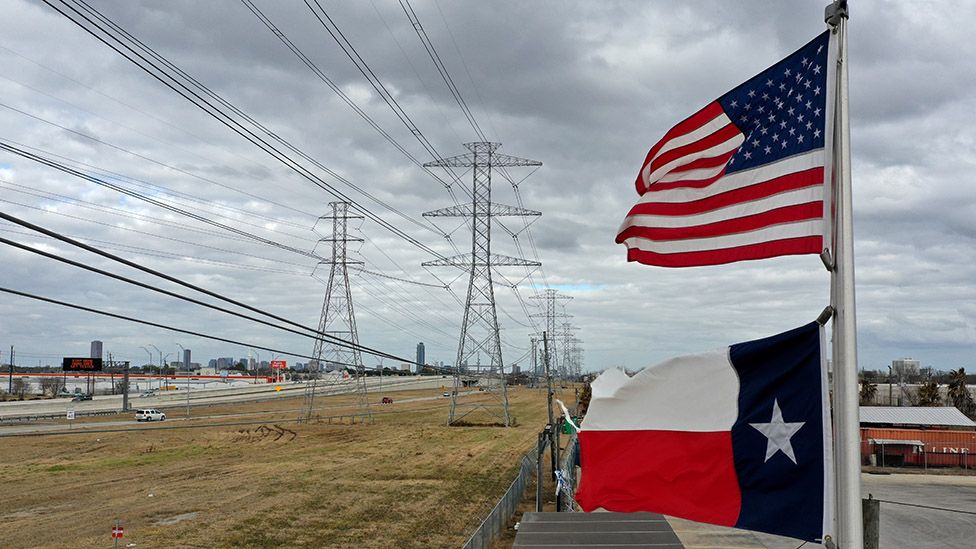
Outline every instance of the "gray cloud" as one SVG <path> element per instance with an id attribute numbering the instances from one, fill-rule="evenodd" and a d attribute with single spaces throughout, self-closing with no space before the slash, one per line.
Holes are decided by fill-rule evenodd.
<path id="1" fill-rule="evenodd" d="M 414 8 L 486 134 L 504 143 L 503 153 L 542 160 L 545 165 L 519 186 L 525 206 L 545 213 L 518 242 L 530 257 L 535 243 L 545 267 L 519 287 L 524 298 L 547 283 L 576 298 L 567 305 L 584 343 L 588 368 L 622 365 L 637 367 L 671 356 L 767 335 L 813 319 L 828 301 L 828 276 L 816 257 L 795 257 L 709 268 L 670 270 L 625 263 L 625 250 L 612 242 L 621 219 L 636 198 L 632 183 L 645 152 L 669 127 L 822 31 L 823 6 L 806 2 L 709 2 L 679 5 L 623 1 L 596 3 L 423 3 Z M 853 6 L 850 61 L 860 353 L 863 366 L 878 367 L 903 354 L 943 368 L 967 366 L 974 349 L 974 197 L 969 180 L 976 164 L 971 31 L 974 8 L 938 2 L 925 9 L 889 2 Z M 5 103 L 198 176 L 194 177 L 0 108 L 0 136 L 153 184 L 121 180 L 126 185 L 280 242 L 308 250 L 329 230 L 315 218 L 328 213 L 333 196 L 276 162 L 43 5 L 16 1 L 0 23 L 0 95 Z M 471 248 L 463 221 L 443 218 L 427 228 L 420 213 L 453 203 L 444 187 L 395 150 L 282 46 L 240 3 L 180 2 L 95 3 L 107 16 L 336 172 L 418 223 L 404 219 L 316 169 L 318 175 L 440 253 L 451 255 Z M 305 323 L 317 325 L 324 290 L 313 259 L 247 241 L 4 153 L 0 161 L 0 209 Z M 461 143 L 476 139 L 397 3 L 326 4 L 330 14 L 441 155 L 465 153 Z M 4 285 L 294 352 L 311 353 L 311 342 L 109 281 L 5 247 L 0 250 Z M 247 350 L 4 296 L 0 301 L 0 334 L 25 356 L 84 353 L 90 339 L 103 339 L 116 356 L 145 361 L 140 345 L 191 346 L 198 358 L 247 355 Z M 462 308 L 448 292 L 362 274 L 353 276 L 361 342 L 410 357 L 417 341 L 425 341 L 429 358 L 453 363 Z M 258 6 L 385 130 L 422 162 L 429 157 L 303 5 L 260 1 Z M 449 282 L 457 298 L 464 299 L 466 276 L 453 268 L 420 269 L 429 256 L 368 221 L 355 229 L 367 239 L 356 252 L 371 271 L 430 284 Z M 507 362 L 524 355 L 532 325 L 507 283 L 523 281 L 525 270 L 508 267 L 497 289 Z M 0 234 L 112 270 L 126 269 L 2 224 Z M 493 192 L 499 202 L 516 204 L 511 184 L 496 171 Z M 499 254 L 518 255 L 512 236 L 498 229 L 492 246 Z M 506 226 L 518 232 L 521 222 L 505 219 Z M 516 182 L 529 171 L 512 169 Z"/>

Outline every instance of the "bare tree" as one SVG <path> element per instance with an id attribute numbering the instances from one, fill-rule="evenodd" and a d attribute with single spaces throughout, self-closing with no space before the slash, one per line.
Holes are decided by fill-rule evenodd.
<path id="1" fill-rule="evenodd" d="M 17 378 L 12 380 L 12 394 L 17 395 L 21 401 L 24 399 L 26 394 L 30 389 L 30 383 L 22 378 Z"/>
<path id="2" fill-rule="evenodd" d="M 61 391 L 64 386 L 64 380 L 60 377 L 53 376 L 42 378 L 39 383 L 42 393 L 54 397 Z"/>

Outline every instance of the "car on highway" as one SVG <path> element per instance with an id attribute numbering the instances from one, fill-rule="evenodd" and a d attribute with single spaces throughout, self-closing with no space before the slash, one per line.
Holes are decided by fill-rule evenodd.
<path id="1" fill-rule="evenodd" d="M 444 392 L 442 396 L 445 397 L 449 397 L 450 395 L 450 393 L 448 392 Z"/>
<path id="2" fill-rule="evenodd" d="M 138 421 L 164 421 L 166 417 L 164 413 L 156 409 L 138 409 L 135 414 L 135 419 Z"/>
<path id="3" fill-rule="evenodd" d="M 393 403 L 393 399 L 390 397 L 383 397 L 381 401 L 382 404 L 391 404 Z"/>
<path id="4" fill-rule="evenodd" d="M 72 399 L 73 402 L 77 402 L 89 400 L 92 400 L 92 395 L 84 393 L 75 393 Z"/>
<path id="5" fill-rule="evenodd" d="M 155 396 L 158 392 L 154 389 L 150 389 L 142 392 L 139 396 L 140 397 L 148 397 Z"/>

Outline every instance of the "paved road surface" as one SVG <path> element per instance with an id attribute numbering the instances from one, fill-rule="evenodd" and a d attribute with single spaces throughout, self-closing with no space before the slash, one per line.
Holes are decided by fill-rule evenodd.
<path id="1" fill-rule="evenodd" d="M 886 549 L 976 549 L 976 515 L 899 505 L 883 502 L 891 501 L 942 508 L 955 509 L 976 514 L 976 476 L 953 476 L 909 474 L 876 475 L 862 474 L 862 496 L 867 497 L 869 493 L 881 501 L 880 547 Z M 690 522 L 669 517 L 668 520 L 687 549 L 699 549 L 720 547 L 742 549 L 797 549 L 801 542 L 794 539 Z M 803 547 L 819 547 L 812 543 Z"/>
<path id="2" fill-rule="evenodd" d="M 65 414 L 66 410 L 74 410 L 78 415 L 99 411 L 119 411 L 122 406 L 122 395 L 103 395 L 89 401 L 73 402 L 68 399 L 57 399 L 26 401 L 13 401 L 0 403 L 0 420 L 8 420 L 19 416 Z M 189 394 L 190 406 L 270 399 L 299 396 L 305 391 L 305 383 L 281 383 L 281 392 L 274 391 L 276 384 L 239 385 L 220 389 L 191 390 Z M 366 378 L 369 392 L 406 389 L 437 388 L 452 386 L 452 378 L 426 377 L 384 378 L 374 377 Z M 139 397 L 130 393 L 130 409 L 151 407 L 162 408 L 185 406 L 188 393 L 181 387 L 179 391 L 163 392 L 151 397 Z M 316 394 L 330 394 L 352 391 L 355 387 L 350 381 L 333 386 L 322 385 Z"/>

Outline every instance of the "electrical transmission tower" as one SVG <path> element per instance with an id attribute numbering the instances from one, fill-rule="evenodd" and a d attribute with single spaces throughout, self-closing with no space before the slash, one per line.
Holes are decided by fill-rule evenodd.
<path id="1" fill-rule="evenodd" d="M 543 301 L 544 312 L 532 315 L 534 317 L 544 318 L 546 323 L 545 332 L 547 341 L 550 364 L 550 368 L 556 371 L 551 372 L 554 377 L 565 377 L 559 366 L 561 364 L 558 359 L 562 351 L 557 349 L 555 343 L 557 339 L 556 322 L 557 319 L 571 317 L 563 310 L 561 311 L 556 308 L 559 301 L 570 300 L 572 296 L 560 295 L 556 289 L 547 289 L 542 293 L 530 297 L 530 299 L 539 299 Z"/>
<path id="2" fill-rule="evenodd" d="M 571 352 L 573 357 L 574 376 L 578 378 L 582 375 L 583 353 L 583 349 L 579 346 L 582 342 L 581 340 L 574 338 L 572 342 Z"/>
<path id="3" fill-rule="evenodd" d="M 452 266 L 468 269 L 469 282 L 454 371 L 454 390 L 452 394 L 448 424 L 454 424 L 472 412 L 482 411 L 494 416 L 505 426 L 511 425 L 492 279 L 492 268 L 500 266 L 515 266 L 538 267 L 541 263 L 491 253 L 491 218 L 502 216 L 528 217 L 541 215 L 541 212 L 492 203 L 491 198 L 491 168 L 541 166 L 541 162 L 497 153 L 500 143 L 486 142 L 474 142 L 464 144 L 469 153 L 424 164 L 424 167 L 473 168 L 472 202 L 423 213 L 424 217 L 470 217 L 472 229 L 472 253 L 422 263 L 425 266 Z M 462 369 L 471 371 L 486 381 L 486 389 L 493 402 L 476 402 L 470 397 L 464 402 L 459 401 L 459 391 L 463 386 Z M 482 354 L 487 355 L 488 365 L 482 364 Z"/>
<path id="4" fill-rule="evenodd" d="M 361 238 L 353 238 L 348 235 L 348 222 L 352 219 L 362 219 L 362 216 L 349 215 L 349 202 L 331 202 L 332 215 L 318 218 L 332 221 L 332 236 L 318 241 L 331 243 L 331 258 L 319 262 L 330 266 L 330 270 L 318 328 L 319 334 L 316 339 L 309 368 L 312 378 L 306 386 L 303 415 L 301 419 L 311 421 L 316 393 L 336 394 L 349 378 L 355 386 L 356 411 L 348 415 L 352 421 L 373 422 L 368 400 L 364 368 L 360 351 L 347 265 L 360 264 L 364 262 L 349 259 L 347 253 L 347 242 L 362 242 Z M 325 382 L 319 382 L 324 370 Z M 322 337 L 323 333 L 333 337 Z"/>
<path id="5" fill-rule="evenodd" d="M 561 337 L 560 354 L 561 361 L 558 368 L 562 378 L 572 378 L 577 375 L 575 366 L 576 352 L 575 344 L 579 341 L 573 336 L 573 332 L 578 329 L 567 322 L 561 323 L 561 331 L 558 337 Z"/>

